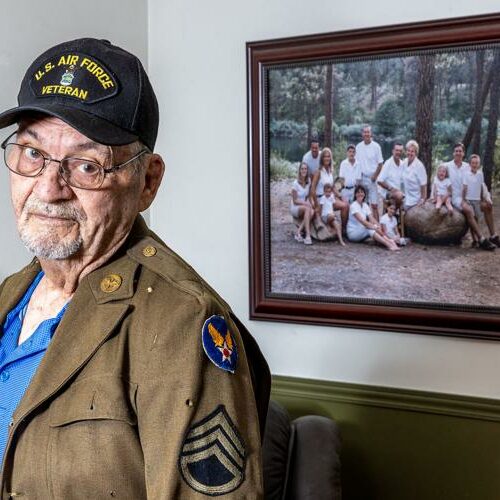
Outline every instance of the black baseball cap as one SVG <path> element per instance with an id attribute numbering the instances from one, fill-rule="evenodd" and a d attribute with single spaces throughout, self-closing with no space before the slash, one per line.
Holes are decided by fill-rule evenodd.
<path id="1" fill-rule="evenodd" d="M 82 38 L 60 44 L 51 48 L 38 57 L 31 65 L 24 76 L 18 96 L 18 107 L 6 111 L 0 115 L 0 128 L 4 128 L 18 121 L 22 115 L 39 112 L 59 118 L 92 140 L 107 145 L 125 145 L 140 139 L 150 150 L 154 149 L 158 130 L 159 116 L 157 99 L 144 68 L 137 57 L 105 40 Z"/>

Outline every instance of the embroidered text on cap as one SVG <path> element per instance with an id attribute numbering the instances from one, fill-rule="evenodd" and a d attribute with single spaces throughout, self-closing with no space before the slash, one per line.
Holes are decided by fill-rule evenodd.
<path id="1" fill-rule="evenodd" d="M 57 96 L 74 99 L 89 104 L 114 96 L 119 90 L 117 79 L 105 65 L 93 57 L 82 53 L 74 52 L 55 56 L 46 61 L 37 68 L 31 78 L 30 83 L 31 90 L 38 97 L 52 97 Z"/>

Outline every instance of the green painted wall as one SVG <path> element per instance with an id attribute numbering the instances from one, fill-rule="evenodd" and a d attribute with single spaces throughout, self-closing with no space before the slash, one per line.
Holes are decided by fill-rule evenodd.
<path id="1" fill-rule="evenodd" d="M 342 483 L 344 500 L 364 499 L 399 500 L 500 500 L 500 401 L 487 399 L 330 382 L 274 376 L 273 380 L 272 397 L 283 404 L 294 417 L 311 413 L 331 417 L 339 423 L 342 437 Z"/>

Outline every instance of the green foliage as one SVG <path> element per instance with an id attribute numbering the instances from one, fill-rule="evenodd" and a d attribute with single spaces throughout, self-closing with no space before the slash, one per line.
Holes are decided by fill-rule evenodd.
<path id="1" fill-rule="evenodd" d="M 362 136 L 362 123 L 356 123 L 358 124 L 346 125 L 340 125 L 339 130 L 340 136 L 348 142 L 356 143 L 360 141 Z"/>
<path id="2" fill-rule="evenodd" d="M 375 114 L 374 126 L 377 130 L 377 133 L 388 137 L 393 137 L 397 131 L 402 121 L 403 115 L 402 103 L 393 99 L 389 99 L 379 106 Z"/>
<path id="3" fill-rule="evenodd" d="M 433 131 L 435 138 L 438 142 L 445 143 L 452 145 L 456 142 L 460 140 L 464 137 L 467 127 L 465 123 L 461 122 L 452 119 L 448 121 L 435 122 L 433 127 Z"/>
<path id="4" fill-rule="evenodd" d="M 492 183 L 492 187 L 496 188 L 500 187 L 500 170 L 497 165 L 500 165 L 500 138 L 497 138 L 495 145 L 494 156 L 494 165 L 497 167 L 493 173 Z"/>
<path id="5" fill-rule="evenodd" d="M 270 112 L 273 119 L 290 119 L 299 122 L 307 121 L 306 118 L 309 114 L 313 120 L 316 116 L 316 110 L 321 111 L 324 98 L 324 89 L 326 73 L 326 66 L 317 64 L 316 65 L 306 66 L 298 68 L 291 68 L 271 70 L 269 74 L 269 91 L 271 106 Z"/>
<path id="6" fill-rule="evenodd" d="M 300 140 L 306 137 L 307 131 L 307 125 L 303 123 L 298 123 L 292 120 L 275 120 L 270 123 L 269 130 L 272 137 L 287 138 L 292 138 Z"/>
<path id="7" fill-rule="evenodd" d="M 398 136 L 398 140 L 400 140 L 404 145 L 409 139 L 414 139 L 415 135 L 415 122 L 414 120 L 410 120 L 403 123 L 400 129 Z"/>
<path id="8" fill-rule="evenodd" d="M 432 176 L 434 176 L 437 171 L 438 166 L 442 163 L 451 160 L 451 152 L 450 147 L 448 143 L 438 142 L 434 144 L 432 153 L 433 163 L 431 167 Z"/>
<path id="9" fill-rule="evenodd" d="M 347 141 L 343 140 L 338 140 L 340 141 L 335 141 L 332 148 L 332 155 L 336 166 L 337 172 L 339 167 L 342 160 L 346 158 L 347 155 L 346 150 L 347 146 L 349 143 Z"/>
<path id="10" fill-rule="evenodd" d="M 465 84 L 461 84 L 456 86 L 455 93 L 453 97 L 449 99 L 448 108 L 448 114 L 452 116 L 457 120 L 464 121 L 471 116 L 472 111 L 470 107 L 470 98 L 468 95 L 467 88 Z"/>
<path id="11" fill-rule="evenodd" d="M 314 127 L 318 132 L 317 136 L 320 140 L 321 145 L 326 143 L 325 130 L 326 121 L 324 116 L 322 114 L 314 123 Z M 333 143 L 338 138 L 339 132 L 339 128 L 335 121 L 332 121 L 331 129 L 332 131 L 332 137 Z"/>
<path id="12" fill-rule="evenodd" d="M 299 166 L 298 163 L 293 163 L 283 158 L 280 154 L 272 150 L 270 160 L 270 177 L 272 181 L 283 179 L 292 178 L 296 178 Z"/>

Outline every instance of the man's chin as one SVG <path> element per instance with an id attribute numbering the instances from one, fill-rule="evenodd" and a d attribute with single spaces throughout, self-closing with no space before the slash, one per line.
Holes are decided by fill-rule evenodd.
<path id="1" fill-rule="evenodd" d="M 35 237 L 32 235 L 26 234 L 21 231 L 20 236 L 21 240 L 27 249 L 37 257 L 40 259 L 55 260 L 63 260 L 71 257 L 78 253 L 81 248 L 82 244 L 81 238 L 65 239 L 58 239 L 42 237 Z"/>

